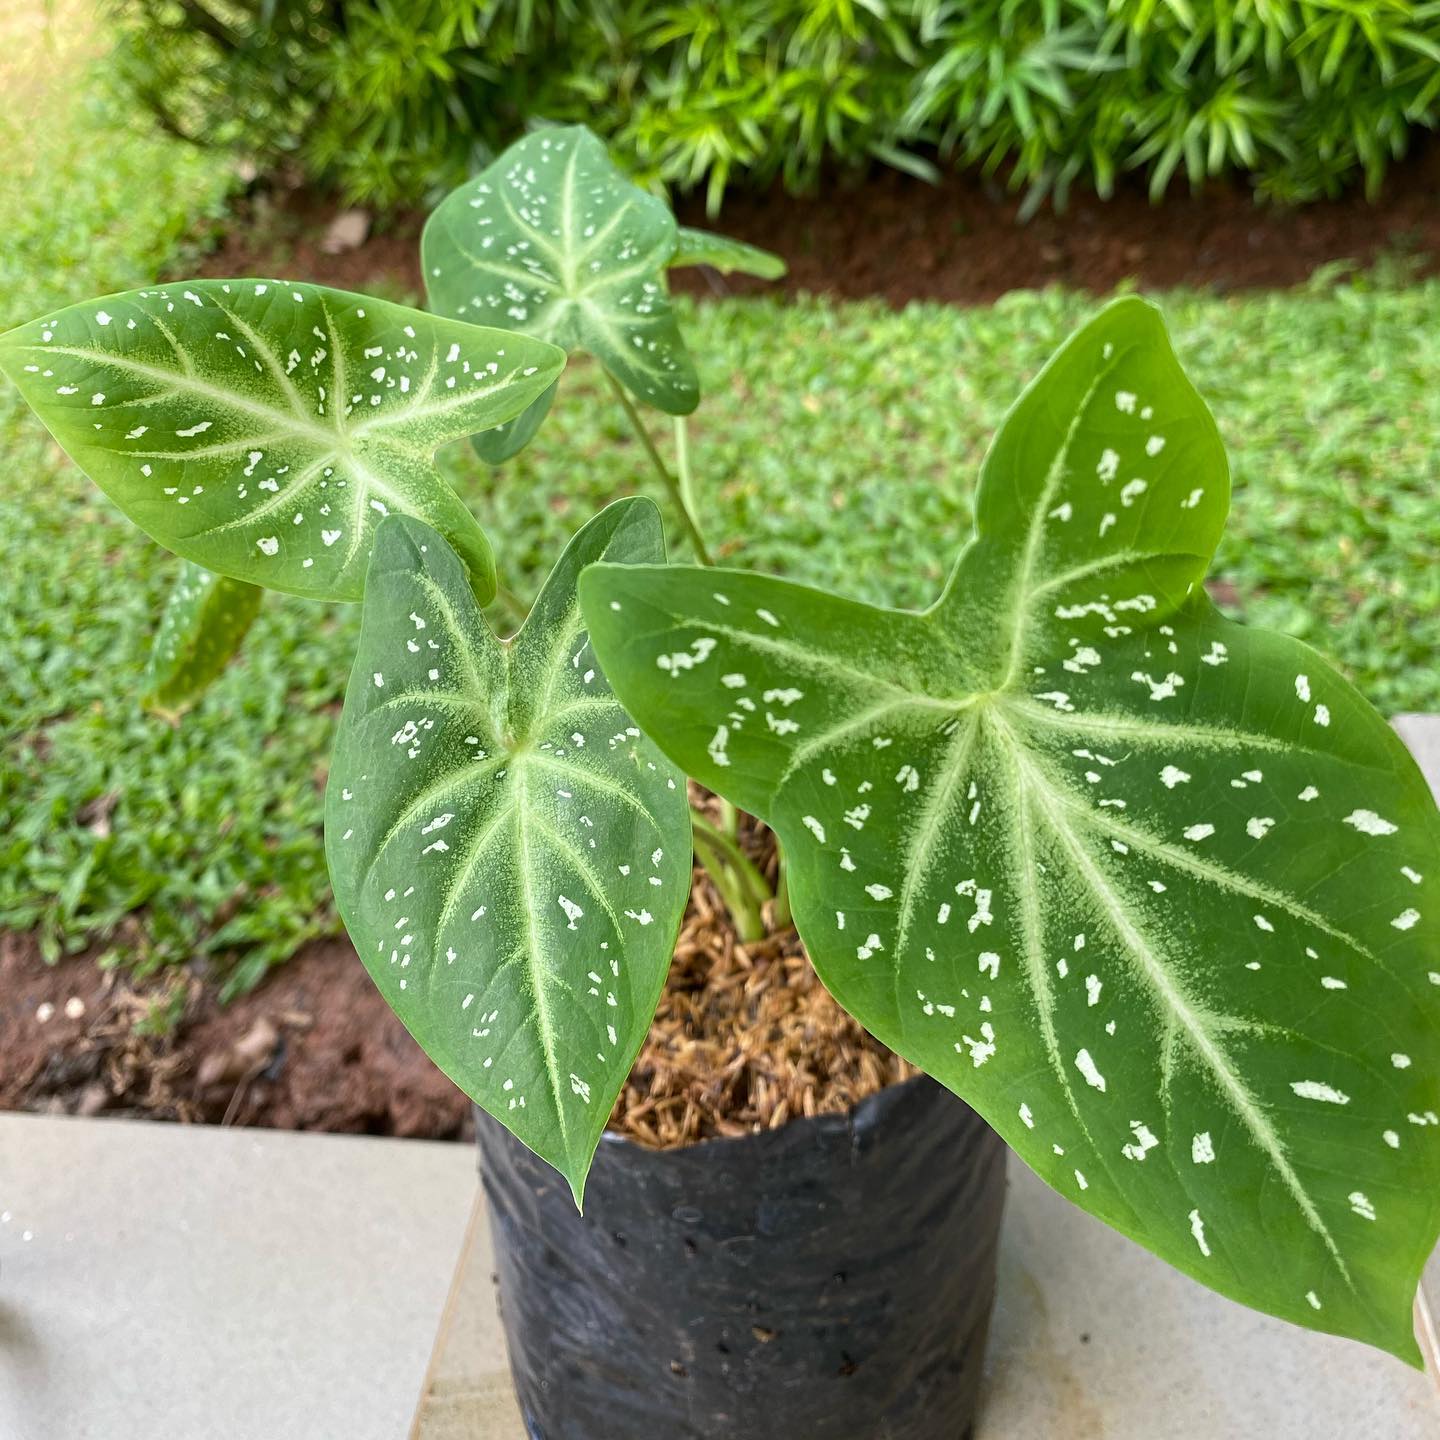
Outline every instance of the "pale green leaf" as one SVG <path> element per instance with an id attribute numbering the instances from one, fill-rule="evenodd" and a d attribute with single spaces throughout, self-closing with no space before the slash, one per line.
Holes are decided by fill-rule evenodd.
<path id="1" fill-rule="evenodd" d="M 567 547 L 519 634 L 504 644 L 489 631 L 453 552 L 421 522 L 398 518 L 382 524 L 367 584 L 361 636 L 327 787 L 325 841 L 335 893 L 348 930 L 379 989 L 436 1064 L 468 1094 L 565 1175 L 579 1198 L 596 1143 L 655 1012 L 687 897 L 691 855 L 685 780 L 622 711 L 593 658 L 574 589 L 580 567 L 594 560 L 659 562 L 664 556 L 659 513 L 650 501 L 633 497 L 610 506 L 583 528 Z"/>
<path id="2" fill-rule="evenodd" d="M 883 611 L 772 578 L 728 571 L 595 567 L 581 583 L 596 650 L 632 715 L 688 772 L 775 827 L 787 856 L 794 913 L 812 959 L 831 992 L 874 1034 L 975 1104 L 1024 1160 L 1061 1192 L 1217 1290 L 1277 1316 L 1375 1343 L 1415 1362 L 1411 1300 L 1440 1223 L 1440 820 L 1422 777 L 1388 726 L 1331 667 L 1299 642 L 1226 622 L 1200 584 L 1228 509 L 1228 472 L 1215 424 L 1175 361 L 1156 311 L 1130 299 L 1113 305 L 1065 346 L 1012 410 L 982 470 L 976 533 L 938 605 L 923 614 Z"/>
<path id="3" fill-rule="evenodd" d="M 777 255 L 731 237 L 679 226 L 677 250 L 670 262 L 671 267 L 706 265 L 725 273 L 742 273 L 765 279 L 780 279 L 786 272 L 786 263 Z"/>
<path id="4" fill-rule="evenodd" d="M 398 305 L 306 284 L 249 279 L 178 282 L 72 306 L 0 336 L 0 364 L 66 451 L 142 530 L 171 550 L 212 571 L 280 590 L 326 599 L 359 599 L 376 524 L 387 513 L 415 514 L 440 530 L 463 557 L 483 600 L 494 594 L 494 562 L 485 534 L 431 463 L 438 445 L 509 420 L 547 390 L 563 366 L 563 354 L 535 340 L 446 320 Z"/>
<path id="5" fill-rule="evenodd" d="M 177 715 L 194 704 L 235 655 L 260 608 L 263 592 L 259 587 L 218 575 L 184 560 L 157 630 L 144 682 L 143 704 L 164 715 Z"/>
<path id="6" fill-rule="evenodd" d="M 514 144 L 488 168 L 447 197 L 427 222 L 422 239 L 423 265 L 430 303 L 437 312 L 479 324 L 512 330 L 595 356 L 612 376 L 642 400 L 671 415 L 689 414 L 699 401 L 698 381 L 665 290 L 664 271 L 676 249 L 677 226 L 665 203 L 635 186 L 614 166 L 604 145 L 583 126 L 539 130 Z"/>

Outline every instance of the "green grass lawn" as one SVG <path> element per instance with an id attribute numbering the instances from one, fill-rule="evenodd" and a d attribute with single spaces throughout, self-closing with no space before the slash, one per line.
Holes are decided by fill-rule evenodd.
<path id="1" fill-rule="evenodd" d="M 234 987 L 251 983 L 311 934 L 333 928 L 320 839 L 323 770 L 356 636 L 356 611 L 270 595 L 241 660 L 177 728 L 141 714 L 135 701 L 151 635 L 176 563 L 142 537 L 69 465 L 9 391 L 0 398 L 0 928 L 39 929 L 50 949 L 74 948 L 138 912 L 117 961 L 141 968 L 212 954 Z M 1215 570 L 1232 585 L 1237 617 L 1297 634 L 1332 655 L 1382 710 L 1440 709 L 1440 323 L 1440 282 L 1408 283 L 1400 273 L 1326 281 L 1302 292 L 1241 297 L 1161 296 L 1183 361 L 1212 405 L 1231 455 L 1236 485 L 1233 518 Z M 1095 299 L 1019 293 L 987 309 L 739 302 L 683 309 L 705 392 L 691 442 L 703 521 L 722 557 L 898 606 L 928 603 L 969 529 L 975 474 L 988 437 L 1021 386 Z M 0 135 L 23 159 L 0 180 L 0 327 L 55 303 L 142 283 L 172 267 L 222 205 L 230 183 L 193 152 L 144 133 L 83 85 L 34 101 L 23 131 Z M 528 597 L 565 539 L 599 504 L 649 482 L 640 450 L 592 372 L 578 366 L 535 446 L 503 471 L 486 473 L 462 445 L 441 457 L 448 473 L 492 533 L 506 584 Z"/>

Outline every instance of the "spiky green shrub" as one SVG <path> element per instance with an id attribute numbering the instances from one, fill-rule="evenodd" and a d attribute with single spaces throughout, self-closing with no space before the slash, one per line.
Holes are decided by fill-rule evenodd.
<path id="1" fill-rule="evenodd" d="M 1371 193 L 1417 128 L 1433 126 L 1440 107 L 1440 7 L 1431 0 L 1227 0 L 1199 6 L 1184 0 L 993 0 L 967 5 L 948 0 L 471 0 L 114 0 L 122 23 L 121 64 L 136 94 L 174 131 L 255 154 L 268 164 L 290 160 L 357 199 L 394 204 L 458 182 L 534 120 L 583 121 L 605 136 L 642 177 L 684 190 L 703 187 L 713 210 L 734 180 L 808 187 L 825 168 L 877 161 L 928 174 L 941 163 L 1003 169 L 1032 206 L 1082 183 L 1108 194 L 1121 171 L 1140 170 L 1157 198 L 1183 173 L 1193 183 L 1230 172 L 1250 175 L 1263 193 L 1296 203 L 1335 193 L 1361 179 Z"/>

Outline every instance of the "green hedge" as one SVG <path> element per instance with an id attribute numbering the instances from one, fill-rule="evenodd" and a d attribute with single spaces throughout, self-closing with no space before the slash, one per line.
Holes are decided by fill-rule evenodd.
<path id="1" fill-rule="evenodd" d="M 584 121 L 611 141 L 641 175 L 682 190 L 704 187 L 712 210 L 735 181 L 811 186 L 825 167 L 878 161 L 929 174 L 933 162 L 999 169 L 1035 203 L 1082 183 L 1108 193 L 1122 171 L 1142 171 L 1157 198 L 1183 174 L 1193 183 L 1228 171 L 1252 175 L 1261 193 L 1294 203 L 1332 194 L 1361 179 L 1372 192 L 1417 127 L 1431 127 L 1440 113 L 1440 5 L 1430 0 L 715 0 L 141 0 L 112 0 L 122 23 L 121 64 L 136 93 L 174 132 L 248 152 L 265 164 L 294 161 L 313 179 L 337 183 L 350 197 L 383 205 L 416 200 L 456 183 L 534 120 Z"/>

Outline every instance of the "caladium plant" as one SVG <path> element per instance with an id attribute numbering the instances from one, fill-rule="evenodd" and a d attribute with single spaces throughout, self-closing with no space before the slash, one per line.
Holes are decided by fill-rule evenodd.
<path id="1" fill-rule="evenodd" d="M 732 831 L 687 810 L 687 775 L 775 829 L 795 923 L 825 985 L 868 1030 L 972 1104 L 1058 1191 L 1217 1290 L 1294 1322 L 1363 1339 L 1416 1362 L 1410 1303 L 1440 1222 L 1440 820 L 1419 772 L 1381 718 L 1310 648 L 1222 618 L 1202 586 L 1230 502 L 1226 462 L 1214 421 L 1179 367 L 1156 310 L 1133 298 L 1109 306 L 1063 348 L 1007 417 L 981 472 L 976 526 L 941 597 L 923 614 L 885 610 L 745 570 L 666 565 L 657 510 L 642 497 L 611 505 L 573 538 L 517 635 L 501 640 L 479 611 L 497 590 L 490 542 L 430 462 L 437 444 L 469 434 L 497 461 L 535 433 L 568 351 L 589 351 L 609 376 L 702 561 L 709 557 L 692 510 L 684 420 L 699 394 L 663 280 L 666 266 L 689 262 L 778 274 L 773 256 L 678 228 L 663 203 L 630 187 L 587 131 L 532 134 L 439 208 L 424 238 L 430 299 L 448 318 L 280 280 L 184 282 L 77 306 L 0 337 L 0 362 L 72 455 L 152 537 L 191 562 L 163 626 L 150 687 L 178 709 L 237 642 L 256 584 L 365 605 L 326 795 L 326 847 L 339 908 L 374 981 L 438 1066 L 582 1192 L 595 1146 L 655 1009 L 684 907 L 693 848 L 740 916 L 764 898 Z M 672 471 L 634 400 L 678 417 Z"/>

